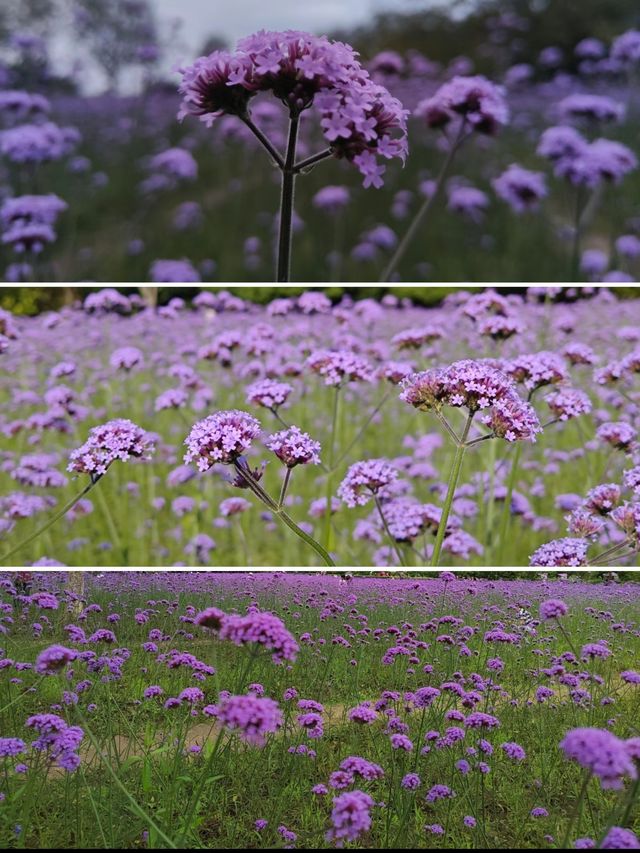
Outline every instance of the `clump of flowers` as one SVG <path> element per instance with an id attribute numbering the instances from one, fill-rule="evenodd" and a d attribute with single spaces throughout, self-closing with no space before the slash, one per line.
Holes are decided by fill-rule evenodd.
<path id="1" fill-rule="evenodd" d="M 576 567 L 586 565 L 588 542 L 585 538 L 573 538 L 567 537 L 561 539 L 553 540 L 543 545 L 534 552 L 530 559 L 530 566 L 551 567 L 571 566 Z"/>
<path id="2" fill-rule="evenodd" d="M 265 744 L 267 736 L 276 733 L 283 724 L 283 716 L 277 702 L 267 697 L 258 697 L 250 693 L 246 695 L 236 695 L 228 696 L 219 703 L 216 710 L 216 715 L 221 724 L 231 731 L 238 734 L 242 740 L 253 746 L 261 747 Z"/>
<path id="3" fill-rule="evenodd" d="M 503 200 L 508 203 L 513 210 L 518 213 L 534 210 L 538 207 L 540 202 L 547 194 L 546 180 L 543 173 L 530 171 L 516 164 L 512 165 L 492 182 L 493 187 L 497 195 Z"/>
<path id="4" fill-rule="evenodd" d="M 80 447 L 71 452 L 67 471 L 89 474 L 94 482 L 104 475 L 115 461 L 127 461 L 131 459 L 149 460 L 155 448 L 155 441 L 151 435 L 128 419 L 116 419 L 91 429 L 88 440 Z"/>
<path id="5" fill-rule="evenodd" d="M 407 151 L 406 119 L 407 112 L 385 87 L 373 81 L 358 61 L 356 52 L 349 45 L 298 31 L 289 30 L 281 32 L 262 31 L 239 41 L 235 51 L 215 51 L 181 70 L 182 78 L 179 88 L 182 100 L 179 116 L 194 115 L 208 125 L 222 115 L 234 115 L 249 128 L 282 172 L 282 190 L 277 281 L 289 280 L 294 186 L 296 177 L 324 159 L 334 157 L 353 163 L 363 176 L 364 186 L 382 187 L 385 169 L 377 159 L 405 158 Z M 282 155 L 253 121 L 250 108 L 252 99 L 260 92 L 269 92 L 284 105 L 290 118 L 287 151 Z M 313 107 L 318 112 L 327 149 L 297 162 L 297 143 L 299 123 L 303 113 Z"/>
<path id="6" fill-rule="evenodd" d="M 380 494 L 382 490 L 394 483 L 398 477 L 398 471 L 384 459 L 372 459 L 364 461 L 357 462 L 350 466 L 346 475 L 338 489 L 338 496 L 350 507 L 363 506 L 367 504 L 371 498 Z"/>
<path id="7" fill-rule="evenodd" d="M 278 501 L 274 499 L 261 484 L 263 469 L 251 469 L 245 457 L 253 442 L 262 433 L 259 421 L 247 413 L 239 410 L 229 410 L 215 413 L 196 423 L 185 440 L 188 449 L 184 457 L 185 463 L 195 462 L 201 472 L 207 471 L 216 463 L 235 466 L 236 476 L 232 482 L 236 487 L 250 489 L 257 498 L 298 536 L 314 549 L 327 564 L 334 565 L 327 551 L 304 530 L 291 519 L 284 509 L 285 498 L 293 468 L 301 464 L 320 464 L 320 444 L 293 425 L 267 438 L 265 444 L 287 468 Z"/>
<path id="8" fill-rule="evenodd" d="M 265 443 L 285 465 L 289 469 L 301 464 L 320 464 L 320 443 L 310 438 L 309 434 L 302 432 L 297 426 L 293 426 L 268 437 Z"/>
<path id="9" fill-rule="evenodd" d="M 566 734 L 560 746 L 567 757 L 575 761 L 599 779 L 602 788 L 620 790 L 623 786 L 623 778 L 627 777 L 633 780 L 637 778 L 638 771 L 624 742 L 607 730 L 595 728 L 576 728 Z"/>
<path id="10" fill-rule="evenodd" d="M 240 410 L 231 410 L 215 413 L 196 423 L 185 440 L 188 449 L 184 456 L 185 463 L 195 462 L 200 471 L 206 471 L 216 463 L 233 464 L 249 450 L 253 441 L 260 435 L 261 429 L 259 422 L 252 416 Z"/>

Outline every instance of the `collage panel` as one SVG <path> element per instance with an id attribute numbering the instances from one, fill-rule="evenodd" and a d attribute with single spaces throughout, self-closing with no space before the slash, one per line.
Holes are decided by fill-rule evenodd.
<path id="1" fill-rule="evenodd" d="M 640 301 L 636 287 L 583 286 L 431 287 L 224 288 L 55 286 L 0 288 L 5 347 L 0 378 L 2 446 L 0 517 L 0 566 L 191 567 L 545 567 L 637 567 L 640 523 L 637 377 L 640 370 Z"/>
<path id="2" fill-rule="evenodd" d="M 234 0 L 17 0 L 0 6 L 0 410 L 0 847 L 4 849 L 640 849 L 640 287 L 639 136 L 640 21 L 636 0 L 332 0 Z"/>
<path id="3" fill-rule="evenodd" d="M 398 282 L 635 282 L 640 272 L 640 229 L 638 156 L 640 39 L 636 0 L 361 0 L 270 1 L 142 0 L 14 0 L 0 9 L 0 276 L 12 283 L 62 282 L 147 283 Z"/>
<path id="4" fill-rule="evenodd" d="M 415 849 L 631 849 L 637 847 L 638 809 L 639 574 L 569 570 L 565 573 L 378 572 L 112 571 L 32 570 L 0 573 L 2 620 L 0 690 L 0 842 L 5 849 L 203 849 Z"/>

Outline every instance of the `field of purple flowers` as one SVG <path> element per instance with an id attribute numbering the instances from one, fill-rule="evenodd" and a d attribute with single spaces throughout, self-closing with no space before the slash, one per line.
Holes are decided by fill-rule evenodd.
<path id="1" fill-rule="evenodd" d="M 640 585 L 631 581 L 592 582 L 572 576 L 490 580 L 441 574 L 439 578 L 189 572 L 76 574 L 49 571 L 0 574 L 0 842 L 4 848 L 335 848 L 399 848 L 639 849 L 640 731 L 637 711 L 640 691 Z"/>
<path id="2" fill-rule="evenodd" d="M 225 292 L 201 292 L 190 304 L 177 297 L 159 309 L 148 308 L 141 297 L 102 289 L 75 306 L 29 318 L 0 314 L 1 349 L 0 560 L 3 565 L 152 566 L 380 566 L 467 565 L 538 566 L 637 565 L 640 526 L 637 376 L 640 372 L 640 302 L 619 299 L 602 286 L 576 289 L 532 288 L 505 295 L 489 289 L 457 290 L 435 308 L 417 307 L 394 296 L 333 303 L 319 290 L 257 306 Z"/>
<path id="3" fill-rule="evenodd" d="M 24 69 L 46 64 L 46 44 L 17 33 L 11 44 L 13 66 L 0 69 L 0 220 L 3 276 L 9 281 L 141 281 L 164 282 L 225 281 L 396 281 L 633 281 L 638 276 L 640 251 L 637 70 L 640 66 L 640 32 L 631 29 L 610 39 L 580 38 L 569 57 L 550 46 L 532 63 L 506 62 L 495 80 L 476 73 L 472 57 L 455 57 L 446 67 L 415 51 L 385 51 L 363 61 L 353 46 L 296 31 L 250 33 L 234 48 L 186 62 L 170 84 L 149 86 L 139 96 L 47 94 L 47 78 L 28 89 L 16 88 Z M 518 18 L 503 15 L 489 21 L 486 44 L 521 40 Z M 70 89 L 82 83 L 80 72 L 68 81 Z"/>

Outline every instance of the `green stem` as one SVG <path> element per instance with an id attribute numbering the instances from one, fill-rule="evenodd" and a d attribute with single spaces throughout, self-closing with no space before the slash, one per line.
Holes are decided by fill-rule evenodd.
<path id="1" fill-rule="evenodd" d="M 397 556 L 400 565 L 404 567 L 405 562 L 396 540 L 391 533 L 378 496 L 376 493 L 374 497 L 376 507 L 383 524 L 384 529 Z"/>
<path id="2" fill-rule="evenodd" d="M 511 503 L 517 477 L 518 470 L 522 449 L 522 444 L 518 442 L 514 450 L 514 455 L 510 471 L 502 512 L 500 526 L 498 551 L 499 561 L 502 565 L 506 546 L 506 542 L 511 516 Z"/>
<path id="3" fill-rule="evenodd" d="M 299 115 L 293 114 L 290 119 L 289 132 L 286 156 L 282 172 L 278 254 L 276 276 L 277 282 L 288 282 L 290 278 L 292 231 L 292 223 L 296 175 L 295 166 L 295 160 L 299 122 Z"/>
<path id="4" fill-rule="evenodd" d="M 392 257 L 384 270 L 380 282 L 389 282 L 410 245 L 416 236 L 425 219 L 441 193 L 445 180 L 453 161 L 456 152 L 466 137 L 464 133 L 466 129 L 466 121 L 462 121 L 457 137 L 450 147 L 444 162 L 438 175 L 433 193 L 426 197 L 404 236 L 398 245 Z"/>
<path id="5" fill-rule="evenodd" d="M 292 531 L 315 551 L 322 559 L 326 565 L 333 567 L 336 565 L 328 552 L 323 547 L 296 524 L 287 514 L 282 508 L 275 513 Z"/>
<path id="6" fill-rule="evenodd" d="M 438 566 L 447 525 L 461 470 L 466 448 L 466 443 L 474 415 L 474 413 L 470 412 L 459 444 L 457 445 L 450 473 L 448 488 L 436 537 L 431 565 Z"/>
<path id="7" fill-rule="evenodd" d="M 337 463 L 335 459 L 335 444 L 340 405 L 340 386 L 336 386 L 335 390 L 329 448 L 327 481 L 326 486 L 326 505 L 325 520 L 323 536 L 323 546 L 328 550 L 331 543 L 331 503 L 333 482 L 332 481 L 332 475 Z"/>
<path id="8" fill-rule="evenodd" d="M 322 559 L 328 566 L 335 566 L 334 562 L 329 554 L 320 544 L 297 525 L 284 510 L 282 506 L 277 504 L 255 479 L 249 470 L 236 461 L 234 466 L 251 490 L 268 508 L 273 514 L 279 518 L 301 539 L 312 548 Z"/>
<path id="9" fill-rule="evenodd" d="M 292 471 L 292 468 L 288 467 L 287 466 L 281 490 L 278 505 L 281 509 L 283 507 Z"/>
<path id="10" fill-rule="evenodd" d="M 93 487 L 98 481 L 92 481 L 46 523 L 24 540 L 8 552 L 4 554 L 0 557 L 0 562 L 5 563 L 16 553 L 28 545 L 45 532 L 76 505 Z"/>
<path id="11" fill-rule="evenodd" d="M 579 821 L 582 810 L 583 803 L 587 788 L 591 775 L 590 771 L 587 771 L 575 806 L 572 814 L 569 820 L 563 840 L 562 844 L 560 846 L 561 849 L 568 849 L 569 840 L 575 823 Z"/>

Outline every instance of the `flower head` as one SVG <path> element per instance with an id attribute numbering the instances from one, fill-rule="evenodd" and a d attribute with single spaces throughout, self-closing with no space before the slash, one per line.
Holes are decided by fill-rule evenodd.
<path id="1" fill-rule="evenodd" d="M 599 778 L 603 789 L 622 789 L 622 777 L 637 778 L 637 770 L 627 750 L 624 742 L 607 730 L 595 728 L 576 728 L 568 732 L 560 744 L 560 747 L 568 758 L 572 759 L 588 770 L 595 776 Z"/>
<path id="2" fill-rule="evenodd" d="M 253 440 L 260 434 L 261 428 L 259 422 L 252 416 L 240 410 L 229 410 L 215 413 L 196 423 L 185 440 L 188 449 L 184 457 L 185 464 L 195 461 L 200 471 L 206 471 L 215 463 L 232 464 L 247 452 Z"/>
<path id="3" fill-rule="evenodd" d="M 397 470 L 384 459 L 370 459 L 365 461 L 357 462 L 350 466 L 345 477 L 338 488 L 338 495 L 349 507 L 362 506 L 366 505 L 373 495 L 377 495 L 385 488 L 397 480 L 398 474 Z"/>
<path id="4" fill-rule="evenodd" d="M 128 419 L 116 419 L 91 429 L 87 442 L 70 454 L 69 471 L 89 474 L 94 478 L 104 475 L 111 464 L 116 460 L 127 461 L 131 458 L 145 460 L 150 459 L 155 447 L 155 442 L 151 435 Z"/>
<path id="5" fill-rule="evenodd" d="M 265 442 L 266 446 L 289 468 L 302 464 L 320 464 L 319 454 L 321 445 L 307 434 L 303 432 L 295 425 L 268 437 Z"/>

